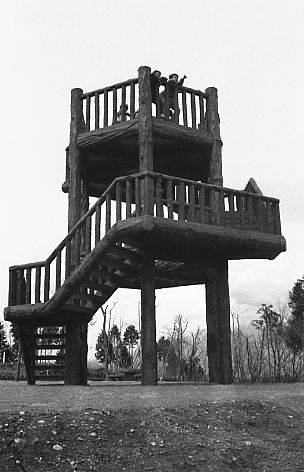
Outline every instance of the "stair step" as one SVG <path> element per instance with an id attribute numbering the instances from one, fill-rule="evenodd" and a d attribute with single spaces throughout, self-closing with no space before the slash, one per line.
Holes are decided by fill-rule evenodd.
<path id="1" fill-rule="evenodd" d="M 36 374 L 35 376 L 35 380 L 38 381 L 63 381 L 64 379 L 64 375 L 42 375 Z"/>
<path id="2" fill-rule="evenodd" d="M 64 366 L 63 364 L 59 364 L 51 363 L 53 364 L 41 363 L 37 363 L 34 365 L 34 369 L 37 370 L 43 371 L 44 370 L 59 370 L 64 368 Z"/>
<path id="3" fill-rule="evenodd" d="M 50 344 L 52 343 L 44 344 L 37 344 L 36 342 L 35 346 L 35 350 L 56 350 L 65 349 L 66 345 L 64 344 Z"/>
<path id="4" fill-rule="evenodd" d="M 52 334 L 48 333 L 35 333 L 34 336 L 35 339 L 50 339 L 65 338 L 65 333 Z"/>
<path id="5" fill-rule="evenodd" d="M 55 360 L 64 359 L 65 356 L 62 354 L 60 355 L 35 355 L 35 360 Z"/>
<path id="6" fill-rule="evenodd" d="M 102 297 L 97 295 L 94 295 L 86 293 L 76 293 L 72 295 L 72 298 L 85 301 L 90 301 L 97 304 L 101 303 L 102 299 Z"/>
<path id="7" fill-rule="evenodd" d="M 103 259 L 99 267 L 103 267 L 116 269 L 121 271 L 127 274 L 130 269 L 132 269 L 133 265 L 131 265 L 131 263 L 128 264 L 124 262 L 117 259 L 114 259 L 107 257 Z"/>
<path id="8" fill-rule="evenodd" d="M 116 246 L 115 246 L 110 250 L 109 254 L 110 256 L 112 255 L 117 256 L 126 260 L 135 261 L 140 261 L 142 258 L 141 254 L 136 250 L 127 249 L 126 247 Z"/>

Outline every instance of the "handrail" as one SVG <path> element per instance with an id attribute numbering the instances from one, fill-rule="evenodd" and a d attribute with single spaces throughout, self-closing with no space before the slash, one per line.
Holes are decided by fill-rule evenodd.
<path id="1" fill-rule="evenodd" d="M 116 178 L 88 211 L 77 223 L 68 234 L 44 261 L 10 267 L 9 305 L 39 303 L 48 301 L 52 295 L 63 283 L 110 229 L 121 220 L 148 215 L 169 219 L 257 232 L 281 236 L 279 204 L 279 199 L 251 193 L 152 172 L 144 172 Z"/>

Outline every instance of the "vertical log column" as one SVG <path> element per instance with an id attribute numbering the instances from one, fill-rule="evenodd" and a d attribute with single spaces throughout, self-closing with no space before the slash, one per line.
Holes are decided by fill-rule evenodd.
<path id="1" fill-rule="evenodd" d="M 206 283 L 206 309 L 207 331 L 207 349 L 209 369 L 209 382 L 214 383 L 228 384 L 233 382 L 232 371 L 231 342 L 230 319 L 230 305 L 229 294 L 228 271 L 228 261 L 222 261 L 216 265 L 215 277 L 212 282 Z"/>
<path id="2" fill-rule="evenodd" d="M 76 323 L 74 324 L 70 324 L 66 326 L 66 344 L 65 367 L 65 385 L 87 385 L 87 352 L 88 348 L 87 343 L 87 323 Z"/>
<path id="3" fill-rule="evenodd" d="M 155 262 L 153 258 L 149 257 L 149 247 L 146 243 L 145 250 L 145 255 L 142 269 L 141 292 L 141 332 L 142 366 L 142 385 L 157 385 L 157 357 L 156 334 L 155 303 Z M 143 66 L 138 69 L 139 91 L 139 113 L 138 117 L 139 139 L 139 166 L 140 172 L 153 171 L 153 134 L 152 115 L 151 92 L 151 70 L 148 66 Z M 153 182 L 152 178 L 147 177 L 141 180 L 141 185 L 140 189 L 141 197 L 141 214 L 152 214 L 154 201 L 153 196 Z"/>
<path id="4" fill-rule="evenodd" d="M 219 263 L 215 261 L 215 271 L 216 275 L 213 281 L 206 283 L 206 306 L 207 328 L 207 345 L 209 368 L 209 382 L 232 383 L 231 335 L 230 330 L 230 307 L 229 294 L 228 271 L 228 261 L 224 260 Z M 206 130 L 212 134 L 214 140 L 210 157 L 210 183 L 214 184 L 218 186 L 223 186 L 222 163 L 222 142 L 220 134 L 220 121 L 218 111 L 218 103 L 217 88 L 211 87 L 206 89 L 207 98 L 206 107 Z M 221 218 L 223 207 L 223 194 L 219 192 L 214 192 L 210 203 L 212 208 L 212 222 L 219 225 L 222 223 Z"/>
<path id="5" fill-rule="evenodd" d="M 86 184 L 81 167 L 81 157 L 77 142 L 77 138 L 80 133 L 85 130 L 83 114 L 82 89 L 76 88 L 71 91 L 71 114 L 70 133 L 69 154 L 68 158 L 69 162 L 69 195 L 68 218 L 68 228 L 70 232 L 73 227 L 86 212 L 89 206 L 89 198 Z M 75 324 L 66 326 L 66 343 L 65 366 L 65 384 L 87 385 L 87 323 L 82 323 L 76 322 Z M 81 235 L 82 240 L 80 245 L 76 245 L 71 248 L 71 259 L 70 264 L 71 272 L 79 265 L 80 254 L 76 253 L 84 247 L 84 234 Z"/>
<path id="6" fill-rule="evenodd" d="M 141 293 L 141 346 L 142 356 L 141 379 L 141 384 L 147 386 L 149 385 L 157 385 L 157 356 L 156 333 L 155 310 L 155 261 L 146 254 L 142 268 Z"/>

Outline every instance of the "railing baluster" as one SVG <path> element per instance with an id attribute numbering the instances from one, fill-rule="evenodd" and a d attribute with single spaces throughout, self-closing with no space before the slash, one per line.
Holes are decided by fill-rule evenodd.
<path id="1" fill-rule="evenodd" d="M 190 184 L 192 185 L 189 185 L 189 209 L 187 219 L 190 221 L 194 221 L 196 220 L 195 215 L 195 202 L 196 204 L 195 197 L 195 189 L 194 184 Z"/>
<path id="2" fill-rule="evenodd" d="M 99 98 L 99 94 L 97 93 L 95 93 L 95 129 L 99 129 L 100 125 L 100 109 Z"/>
<path id="3" fill-rule="evenodd" d="M 120 221 L 121 220 L 122 208 L 122 197 L 121 186 L 121 182 L 118 181 L 116 184 L 116 222 Z"/>
<path id="4" fill-rule="evenodd" d="M 56 259 L 56 291 L 61 285 L 61 251 L 57 254 Z"/>
<path id="5" fill-rule="evenodd" d="M 263 232 L 264 220 L 265 209 L 264 204 L 260 198 L 256 198 L 256 203 L 257 221 L 257 228 L 259 232 Z"/>
<path id="6" fill-rule="evenodd" d="M 180 182 L 179 185 L 179 192 L 178 199 L 179 203 L 178 214 L 178 219 L 184 221 L 185 219 L 185 203 L 186 195 L 185 188 L 185 184 L 184 182 Z"/>
<path id="7" fill-rule="evenodd" d="M 130 86 L 130 119 L 134 119 L 135 117 L 135 84 L 133 81 Z"/>
<path id="8" fill-rule="evenodd" d="M 16 305 L 17 303 L 17 294 L 18 278 L 18 274 L 16 270 L 9 270 L 9 286 L 8 305 L 11 306 Z"/>
<path id="9" fill-rule="evenodd" d="M 74 249 L 75 253 L 74 253 L 76 268 L 80 263 L 81 243 L 81 228 L 77 228 L 76 233 L 75 231 Z M 75 267 L 74 268 L 75 270 Z"/>
<path id="10" fill-rule="evenodd" d="M 204 99 L 202 94 L 200 94 L 199 97 L 199 105 L 200 123 L 198 124 L 198 128 L 204 130 L 205 130 L 205 123 L 204 106 Z"/>
<path id="11" fill-rule="evenodd" d="M 86 220 L 85 229 L 86 235 L 85 242 L 86 240 L 85 247 L 85 253 L 86 255 L 90 253 L 91 251 L 91 232 L 92 222 L 92 218 L 90 215 Z"/>
<path id="12" fill-rule="evenodd" d="M 158 177 L 156 180 L 155 188 L 156 204 L 156 216 L 159 217 L 163 217 L 164 215 L 163 211 L 162 192 L 162 182 L 161 178 Z"/>
<path id="13" fill-rule="evenodd" d="M 183 120 L 183 125 L 186 127 L 188 127 L 188 123 L 187 108 L 187 98 L 186 91 L 184 90 L 182 90 L 182 102 Z"/>
<path id="14" fill-rule="evenodd" d="M 168 214 L 168 218 L 173 219 L 173 190 L 172 181 L 171 179 L 167 181 L 167 204 Z"/>
<path id="15" fill-rule="evenodd" d="M 115 124 L 117 123 L 117 90 L 115 87 L 113 90 L 113 121 L 112 119 L 114 125 Z"/>
<path id="16" fill-rule="evenodd" d="M 108 92 L 106 89 L 104 92 L 104 127 L 107 127 L 108 125 Z"/>
<path id="17" fill-rule="evenodd" d="M 174 112 L 173 119 L 172 121 L 176 122 L 174 123 L 179 123 L 179 113 L 178 96 L 178 88 L 179 87 L 175 86 L 173 92 L 173 96 Z"/>
<path id="18" fill-rule="evenodd" d="M 137 176 L 135 179 L 135 214 L 136 216 L 140 216 L 141 214 L 141 204 L 140 185 L 140 180 Z"/>
<path id="19" fill-rule="evenodd" d="M 266 204 L 266 221 L 267 225 L 266 229 L 268 233 L 273 233 L 273 221 L 271 207 L 272 206 L 270 201 L 267 201 Z"/>
<path id="20" fill-rule="evenodd" d="M 247 201 L 248 207 L 248 214 L 249 230 L 253 230 L 254 228 L 254 223 L 253 206 L 253 197 L 251 196 L 249 196 Z"/>
<path id="21" fill-rule="evenodd" d="M 131 179 L 127 179 L 126 184 L 126 217 L 127 219 L 131 217 L 131 210 L 132 194 L 131 196 L 132 188 L 132 183 Z"/>
<path id="22" fill-rule="evenodd" d="M 196 129 L 196 105 L 195 94 L 193 93 L 191 93 L 191 114 L 192 124 L 192 128 Z"/>
<path id="23" fill-rule="evenodd" d="M 277 202 L 273 202 L 272 207 L 273 216 L 274 224 L 274 233 L 278 235 L 281 235 L 281 223 L 280 218 L 279 203 Z"/>
<path id="24" fill-rule="evenodd" d="M 24 304 L 25 302 L 25 286 L 24 275 L 24 271 L 25 270 L 22 269 L 18 270 L 17 283 L 17 305 Z"/>
<path id="25" fill-rule="evenodd" d="M 244 210 L 244 200 L 243 196 L 239 195 L 237 195 L 236 198 L 237 207 L 237 211 L 239 215 L 240 228 L 243 229 L 244 229 L 245 225 Z"/>
<path id="26" fill-rule="evenodd" d="M 127 86 L 123 85 L 121 91 L 122 89 L 121 102 L 122 108 L 122 112 L 121 121 L 125 121 L 127 119 L 126 110 L 126 87 Z"/>
<path id="27" fill-rule="evenodd" d="M 40 267 L 36 267 L 35 280 L 35 303 L 41 303 L 41 267 L 39 266 Z"/>
<path id="28" fill-rule="evenodd" d="M 205 187 L 201 186 L 200 185 L 199 192 L 199 222 L 203 224 L 207 223 L 206 222 L 206 211 L 205 192 Z"/>
<path id="29" fill-rule="evenodd" d="M 165 86 L 165 97 L 164 110 L 164 114 L 167 119 L 169 119 L 170 112 L 169 101 L 169 87 L 167 83 Z"/>
<path id="30" fill-rule="evenodd" d="M 90 112 L 91 106 L 91 98 L 89 95 L 86 99 L 86 131 L 90 131 L 90 127 L 91 111 Z"/>
<path id="31" fill-rule="evenodd" d="M 26 293 L 25 302 L 26 304 L 30 304 L 31 302 L 31 268 L 28 268 L 26 271 Z"/>
<path id="32" fill-rule="evenodd" d="M 44 283 L 44 302 L 48 301 L 49 300 L 50 286 L 50 265 L 48 262 L 45 266 Z"/>
<path id="33" fill-rule="evenodd" d="M 96 206 L 95 219 L 95 246 L 100 240 L 100 236 L 101 218 L 101 206 L 99 205 Z"/>
<path id="34" fill-rule="evenodd" d="M 111 227 L 111 195 L 109 194 L 107 194 L 106 199 L 106 220 L 105 227 L 106 233 Z"/>
<path id="35" fill-rule="evenodd" d="M 66 242 L 66 246 L 65 261 L 65 279 L 66 279 L 70 276 L 71 270 L 71 241 L 69 238 Z"/>

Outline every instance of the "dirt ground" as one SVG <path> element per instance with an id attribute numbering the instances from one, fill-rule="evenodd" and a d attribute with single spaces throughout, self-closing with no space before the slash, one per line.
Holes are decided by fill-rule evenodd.
<path id="1" fill-rule="evenodd" d="M 304 384 L 215 386 L 191 384 L 160 384 L 156 387 L 143 387 L 137 383 L 117 383 L 93 382 L 87 387 L 40 384 L 28 387 L 24 382 L 1 381 L 0 386 L 0 471 L 33 471 L 80 471 L 158 471 L 162 472 L 195 471 L 215 471 L 304 472 Z"/>

